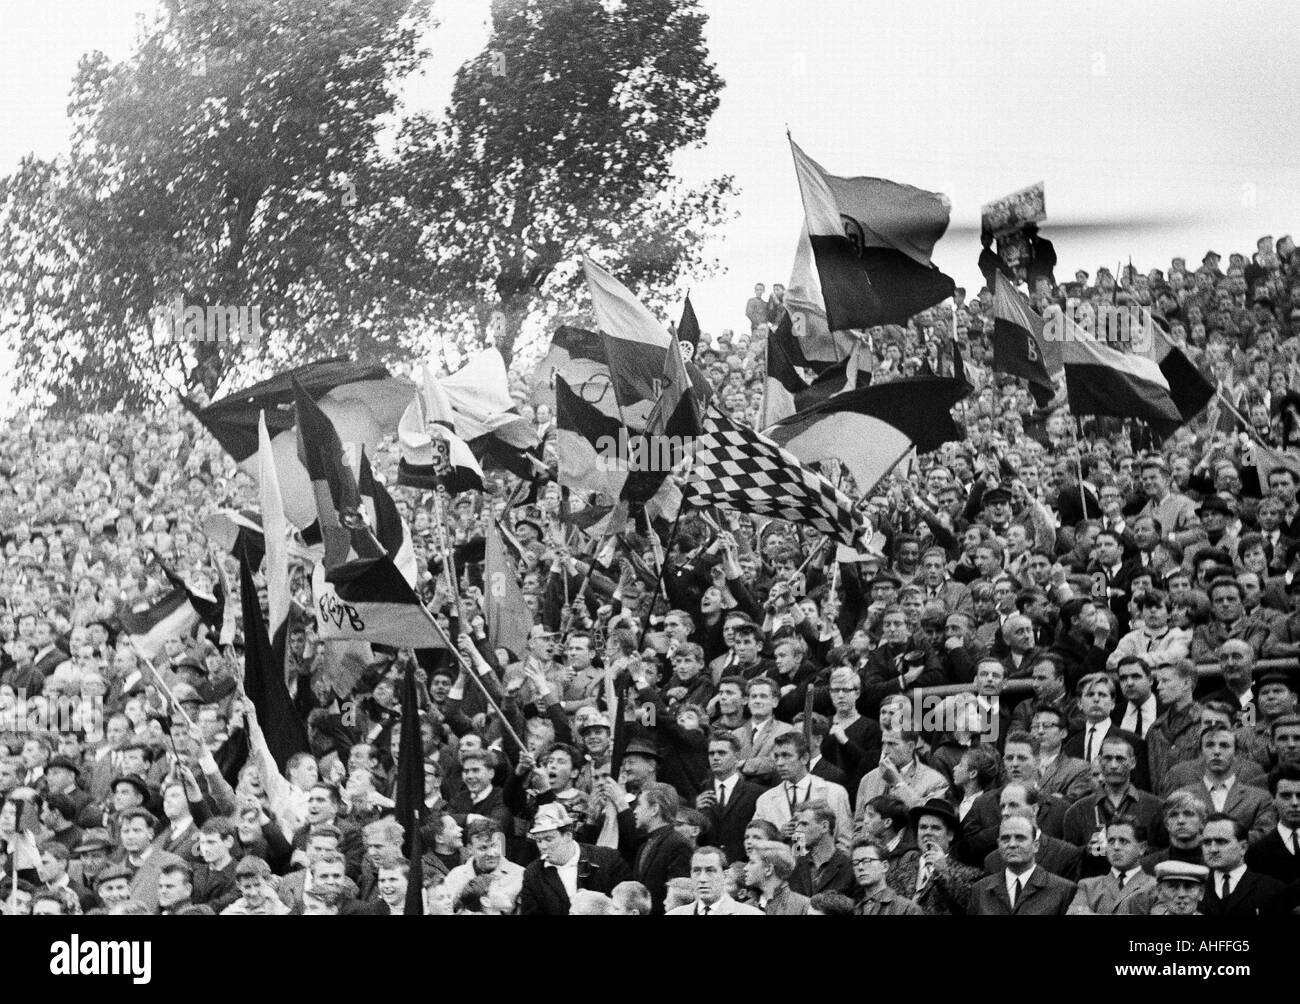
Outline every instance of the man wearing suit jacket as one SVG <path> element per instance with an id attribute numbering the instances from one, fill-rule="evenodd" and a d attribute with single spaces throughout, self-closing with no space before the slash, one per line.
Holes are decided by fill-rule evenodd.
<path id="1" fill-rule="evenodd" d="M 1108 867 L 1105 857 L 1104 825 L 1117 816 L 1133 817 L 1147 828 L 1153 846 L 1162 847 L 1168 843 L 1163 822 L 1163 800 L 1134 787 L 1131 780 L 1136 763 L 1133 738 L 1125 733 L 1113 732 L 1103 742 L 1099 758 L 1103 792 L 1077 801 L 1065 815 L 1063 839 L 1085 850 L 1082 871 L 1084 878 L 1104 874 Z"/>
<path id="2" fill-rule="evenodd" d="M 1001 819 L 1011 814 L 1020 813 L 1034 819 L 1040 830 L 1036 862 L 1046 870 L 1070 881 L 1076 881 L 1079 876 L 1082 850 L 1047 832 L 1048 823 L 1059 827 L 1063 816 L 1063 807 L 1058 797 L 1043 798 L 1029 782 L 1010 782 L 998 792 L 999 818 L 993 829 L 995 835 L 1000 828 Z M 984 874 L 1000 873 L 1006 867 L 1000 851 L 996 846 L 982 861 Z"/>
<path id="3" fill-rule="evenodd" d="M 1300 767 L 1284 765 L 1275 770 L 1269 779 L 1269 789 L 1273 797 L 1273 804 L 1277 817 L 1277 824 L 1266 836 L 1251 845 L 1244 859 L 1250 869 L 1289 885 L 1300 881 Z"/>
<path id="4" fill-rule="evenodd" d="M 1006 916 L 1011 915 L 1061 916 L 1066 913 L 1075 893 L 1075 884 L 1050 873 L 1035 862 L 1039 832 L 1036 822 L 1023 815 L 1011 814 L 1000 825 L 998 842 L 1006 867 L 1002 872 L 984 878 L 974 886 L 971 896 L 971 914 L 976 915 Z"/>
<path id="5" fill-rule="evenodd" d="M 789 731 L 778 737 L 773 747 L 773 757 L 781 783 L 758 797 L 754 818 L 768 820 L 787 836 L 793 835 L 795 824 L 794 815 L 799 807 L 810 801 L 825 801 L 836 816 L 836 844 L 846 851 L 852 839 L 853 827 L 847 792 L 844 788 L 808 774 L 809 751 L 806 738 L 801 731 Z"/>
<path id="6" fill-rule="evenodd" d="M 740 769 L 745 778 L 766 786 L 777 780 L 773 758 L 773 749 L 777 738 L 793 730 L 793 725 L 777 721 L 774 715 L 779 698 L 777 686 L 770 678 L 760 676 L 744 685 L 750 718 L 734 731 L 741 744 Z M 719 690 L 730 681 L 724 680 L 719 685 Z"/>
<path id="7" fill-rule="evenodd" d="M 713 776 L 712 784 L 697 796 L 696 807 L 705 814 L 708 824 L 708 843 L 721 849 L 726 853 L 728 861 L 742 860 L 745 856 L 743 846 L 744 831 L 754 816 L 758 799 L 765 789 L 742 777 L 737 767 L 741 745 L 740 740 L 734 733 L 719 729 L 710 737 L 708 748 L 710 769 Z"/>
<path id="8" fill-rule="evenodd" d="M 1068 756 L 1080 759 L 1091 766 L 1100 755 L 1101 746 L 1109 734 L 1119 732 L 1112 719 L 1116 701 L 1116 685 L 1111 676 L 1101 673 L 1084 676 L 1077 685 L 1078 706 L 1084 718 L 1081 726 L 1065 743 L 1063 749 Z M 1132 780 L 1135 786 L 1145 791 L 1151 791 L 1145 743 L 1135 735 L 1129 733 L 1137 758 Z"/>
<path id="9" fill-rule="evenodd" d="M 146 906 L 151 913 L 158 910 L 157 881 L 163 868 L 181 862 L 180 858 L 154 846 L 153 841 L 158 825 L 156 818 L 145 809 L 135 808 L 124 811 L 118 818 L 118 839 L 123 849 L 122 864 L 131 870 L 132 876 L 130 883 L 131 896 Z"/>
<path id="10" fill-rule="evenodd" d="M 1146 829 L 1135 821 L 1117 817 L 1106 827 L 1107 857 L 1110 869 L 1106 875 L 1082 879 L 1068 910 L 1070 915 L 1115 915 L 1126 900 L 1155 887 L 1155 878 L 1141 868 L 1141 859 L 1146 849 Z"/>
<path id="11" fill-rule="evenodd" d="M 1066 754 L 1061 747 L 1068 733 L 1068 719 L 1058 707 L 1043 706 L 1035 709 L 1031 721 L 1031 734 L 1039 740 L 1038 766 L 1039 791 L 1045 795 L 1058 795 L 1071 803 L 1093 792 L 1090 764 L 1081 759 Z"/>
<path id="12" fill-rule="evenodd" d="M 1205 764 L 1205 774 L 1199 781 L 1182 789 L 1200 799 L 1215 812 L 1227 813 L 1247 828 L 1251 844 L 1261 840 L 1273 830 L 1277 818 L 1271 799 L 1261 789 L 1242 783 L 1234 769 L 1237 750 L 1237 734 L 1226 725 L 1210 725 L 1205 727 L 1200 740 L 1201 754 Z"/>
<path id="13" fill-rule="evenodd" d="M 1277 911 L 1277 901 L 1285 886 L 1274 878 L 1250 870 L 1245 861 L 1249 835 L 1244 825 L 1227 813 L 1213 813 L 1207 819 L 1202 839 L 1202 847 L 1205 863 L 1211 870 L 1201 908 L 1204 915 L 1238 917 L 1268 915 Z"/>
<path id="14" fill-rule="evenodd" d="M 915 582 L 923 589 L 923 603 L 941 603 L 946 614 L 960 613 L 970 616 L 973 612 L 973 604 L 969 587 L 948 577 L 946 568 L 947 560 L 945 551 L 938 547 L 931 547 L 922 555 L 920 574 Z"/>
<path id="15" fill-rule="evenodd" d="M 701 847 L 692 854 L 690 867 L 692 882 L 695 888 L 696 901 L 667 911 L 667 916 L 707 916 L 736 915 L 763 916 L 763 911 L 749 904 L 736 902 L 726 891 L 727 859 L 717 847 Z"/>
<path id="16" fill-rule="evenodd" d="M 580 844 L 574 838 L 575 821 L 561 803 L 549 803 L 539 808 L 529 835 L 537 845 L 540 857 L 525 868 L 519 901 L 520 915 L 568 916 L 571 896 L 579 890 L 588 889 L 609 895 L 620 882 L 631 880 L 631 872 L 621 855 L 613 849 Z"/>
<path id="17" fill-rule="evenodd" d="M 631 856 L 634 880 L 646 887 L 652 898 L 652 914 L 663 914 L 668 880 L 689 875 L 692 848 L 687 839 L 677 832 L 674 825 L 679 808 L 679 795 L 671 786 L 660 782 L 653 782 L 645 786 L 639 794 L 633 810 L 636 830 L 645 833 L 644 838 L 638 840 L 633 836 L 634 843 L 629 848 L 619 847 L 626 852 L 635 848 Z"/>

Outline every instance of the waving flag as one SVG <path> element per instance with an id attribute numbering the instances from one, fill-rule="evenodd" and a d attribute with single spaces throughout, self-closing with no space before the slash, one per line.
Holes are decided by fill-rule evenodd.
<path id="1" fill-rule="evenodd" d="M 364 366 L 340 357 L 301 366 L 202 408 L 186 398 L 182 401 L 250 477 L 257 477 L 258 432 L 259 416 L 264 411 L 287 519 L 299 529 L 307 529 L 317 518 L 309 477 L 299 458 L 295 433 L 294 386 L 295 382 L 335 427 L 343 442 L 363 444 L 373 450 L 384 437 L 393 434 L 414 390 L 410 381 L 393 378 L 383 366 Z"/>
<path id="2" fill-rule="evenodd" d="M 993 368 L 997 371 L 1026 379 L 1039 405 L 1045 405 L 1055 394 L 1048 352 L 1049 344 L 1044 336 L 1044 321 L 1031 307 L 1026 297 L 1002 274 L 998 273 L 995 278 L 993 307 L 994 327 L 992 338 L 994 353 Z"/>
<path id="3" fill-rule="evenodd" d="M 504 469 L 524 478 L 534 478 L 542 465 L 537 455 L 541 443 L 535 426 L 516 412 L 509 390 L 507 370 L 500 352 L 492 346 L 473 356 L 456 372 L 436 380 L 451 407 L 453 428 L 485 469 Z"/>
<path id="4" fill-rule="evenodd" d="M 934 246 L 948 228 L 949 210 L 939 195 L 886 180 L 867 177 L 843 178 L 829 174 L 791 140 L 790 144 L 805 209 L 806 225 L 816 264 L 829 329 L 834 331 L 904 323 L 912 316 L 954 294 L 954 280 L 937 269 L 931 260 Z"/>
<path id="5" fill-rule="evenodd" d="M 770 439 L 711 410 L 705 417 L 703 433 L 696 444 L 695 460 L 685 494 L 685 504 L 701 507 L 710 506 L 767 516 L 814 528 L 828 536 L 853 547 L 866 527 L 861 515 L 843 492 Z"/>
<path id="6" fill-rule="evenodd" d="M 533 625 L 533 616 L 525 603 L 513 562 L 506 551 L 495 519 L 488 526 L 485 545 L 484 590 L 486 627 L 489 640 L 493 648 L 504 648 L 517 658 L 524 658 L 530 631 Z"/>
<path id="7" fill-rule="evenodd" d="M 806 410 L 785 419 L 765 434 L 806 464 L 837 458 L 851 471 L 860 493 L 867 494 L 909 451 L 928 452 L 964 436 L 950 415 L 954 405 L 972 391 L 969 385 L 960 379 L 930 376 L 901 379 L 837 394 Z"/>
<path id="8" fill-rule="evenodd" d="M 398 484 L 432 490 L 441 484 L 451 493 L 483 489 L 483 471 L 469 447 L 454 431 L 455 417 L 449 397 L 425 364 L 422 368 L 416 395 L 404 413 L 399 424 L 398 433 L 402 456 L 399 463 Z"/>

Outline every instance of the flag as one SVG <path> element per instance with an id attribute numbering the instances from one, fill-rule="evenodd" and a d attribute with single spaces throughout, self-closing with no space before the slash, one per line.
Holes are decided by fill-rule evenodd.
<path id="1" fill-rule="evenodd" d="M 499 350 L 489 347 L 473 356 L 457 371 L 436 381 L 451 405 L 454 432 L 463 440 L 484 469 L 502 469 L 524 478 L 535 477 L 541 464 L 539 457 L 541 442 L 535 426 L 516 412 L 514 400 L 510 396 L 507 369 Z"/>
<path id="2" fill-rule="evenodd" d="M 837 458 L 851 471 L 860 495 L 866 495 L 909 451 L 930 452 L 945 443 L 965 438 L 950 415 L 953 406 L 972 390 L 963 380 L 943 377 L 911 377 L 838 394 L 804 412 L 794 414 L 766 432 L 770 439 L 806 464 Z"/>
<path id="3" fill-rule="evenodd" d="M 801 345 L 803 354 L 810 362 L 831 363 L 843 360 L 850 354 L 856 341 L 854 335 L 847 331 L 832 332 L 828 325 L 825 304 L 817 274 L 813 251 L 806 224 L 801 223 L 791 275 L 783 301 L 786 310 L 790 317 L 794 336 Z"/>
<path id="4" fill-rule="evenodd" d="M 685 494 L 686 503 L 698 507 L 716 505 L 724 509 L 767 516 L 814 528 L 825 535 L 853 546 L 864 528 L 862 515 L 855 510 L 850 499 L 819 474 L 775 443 L 745 426 L 737 425 L 712 409 L 705 415 L 703 432 L 696 444 L 695 460 Z"/>
<path id="5" fill-rule="evenodd" d="M 537 370 L 538 380 L 550 385 L 560 377 L 580 401 L 621 424 L 621 417 L 606 356 L 603 337 L 597 333 L 566 325 L 558 328 L 552 338 L 551 346 Z M 557 390 L 557 410 L 559 394 Z"/>
<path id="6" fill-rule="evenodd" d="M 203 518 L 202 525 L 203 533 L 208 542 L 220 551 L 237 557 L 241 550 L 245 550 L 255 568 L 261 565 L 265 546 L 260 513 L 250 510 L 218 509 Z"/>
<path id="7" fill-rule="evenodd" d="M 362 520 L 360 493 L 351 467 L 345 462 L 342 441 L 330 420 L 300 385 L 295 382 L 299 461 L 308 473 L 324 547 L 323 561 L 327 570 L 342 564 L 352 557 L 375 557 L 383 551 Z"/>
<path id="8" fill-rule="evenodd" d="M 455 417 L 449 397 L 434 378 L 427 365 L 423 365 L 415 396 L 402 416 L 398 430 L 401 453 L 397 484 L 424 489 L 435 489 L 441 484 L 451 493 L 483 489 L 483 471 L 469 447 L 454 431 Z"/>
<path id="9" fill-rule="evenodd" d="M 409 528 L 383 484 L 376 479 L 366 452 L 362 448 L 357 484 L 368 525 L 373 528 L 374 536 L 380 546 L 392 559 L 394 564 L 410 585 L 415 586 L 418 578 L 418 567 Z"/>
<path id="10" fill-rule="evenodd" d="M 348 640 L 360 640 L 402 648 L 447 648 L 445 638 L 425 610 L 418 596 L 386 554 L 371 558 L 359 558 L 325 572 L 325 579 L 334 585 L 337 606 L 330 607 L 328 596 L 317 597 L 317 612 L 322 637 L 330 636 Z"/>
<path id="11" fill-rule="evenodd" d="M 698 435 L 701 425 L 699 406 L 685 367 L 685 362 L 678 342 L 671 341 L 665 356 L 661 390 L 649 417 L 646 428 L 647 435 L 691 437 Z"/>
<path id="12" fill-rule="evenodd" d="M 993 369 L 1029 381 L 1031 391 L 1040 407 L 1050 401 L 1056 390 L 1049 368 L 1048 343 L 1044 336 L 1044 321 L 1031 307 L 1026 297 L 1002 274 L 996 275 L 993 305 L 994 325 L 992 339 L 994 350 Z"/>
<path id="13" fill-rule="evenodd" d="M 1145 331 L 1148 336 L 1148 355 L 1158 366 L 1170 388 L 1170 395 L 1184 423 L 1192 420 L 1204 410 L 1215 394 L 1215 385 L 1206 378 L 1182 350 L 1172 342 L 1161 324 L 1157 323 L 1144 308 L 1143 319 Z"/>
<path id="14" fill-rule="evenodd" d="M 680 321 L 677 327 L 676 335 L 678 341 L 690 343 L 697 351 L 701 337 L 701 330 L 689 294 L 685 300 Z"/>
<path id="15" fill-rule="evenodd" d="M 310 750 L 306 727 L 293 704 L 282 671 L 275 667 L 271 644 L 263 618 L 257 590 L 247 554 L 240 553 L 240 594 L 244 639 L 244 656 L 245 660 L 243 688 L 255 708 L 271 753 L 282 773 L 292 755 Z"/>
<path id="16" fill-rule="evenodd" d="M 404 903 L 403 916 L 423 916 L 424 912 L 423 890 L 424 886 L 423 869 L 423 847 L 421 827 L 415 825 L 411 837 L 407 888 Z"/>
<path id="17" fill-rule="evenodd" d="M 153 559 L 173 587 L 184 590 L 185 594 L 199 621 L 214 633 L 220 632 L 222 626 L 226 608 L 230 605 L 225 602 L 229 595 L 223 588 L 223 582 L 219 580 L 213 596 L 195 592 L 191 585 L 166 565 L 156 551 L 151 551 Z"/>
<path id="18" fill-rule="evenodd" d="M 837 363 L 814 362 L 805 355 L 803 341 L 794 337 L 791 317 L 787 311 L 782 317 L 774 331 L 769 335 L 767 353 L 767 374 L 760 427 L 767 428 L 794 413 L 804 410 L 840 392 L 870 383 L 871 379 L 869 356 L 866 371 L 861 370 L 865 345 L 855 337 L 846 358 Z"/>
<path id="19" fill-rule="evenodd" d="M 389 558 L 396 569 L 408 585 L 414 588 L 418 580 L 419 571 L 409 530 L 388 493 L 374 476 L 364 449 L 361 453 L 357 484 L 366 520 L 367 534 Z M 347 652 L 337 651 L 328 652 L 341 680 L 351 664 L 355 664 L 366 653 L 347 619 L 340 614 L 347 606 L 339 597 L 335 585 L 327 579 L 328 566 L 323 559 L 323 547 L 315 546 L 309 555 L 315 563 L 312 576 L 313 600 L 318 611 L 332 611 L 332 616 L 318 616 L 318 631 L 321 638 L 339 649 L 348 644 L 355 646 L 356 658 L 349 660 Z"/>
<path id="20" fill-rule="evenodd" d="M 664 370 L 664 356 L 671 340 L 666 330 L 633 294 L 607 271 L 589 258 L 583 257 L 583 267 L 598 327 L 602 335 L 614 392 L 624 423 L 634 429 L 644 429 L 658 395 L 658 386 Z"/>
<path id="21" fill-rule="evenodd" d="M 162 651 L 164 642 L 170 638 L 183 638 L 188 636 L 199 619 L 199 615 L 190 602 L 187 589 L 182 586 L 174 586 L 169 592 L 152 604 L 119 613 L 118 618 L 123 630 L 147 659 L 152 660 Z"/>
<path id="22" fill-rule="evenodd" d="M 497 524 L 494 519 L 486 529 L 484 579 L 485 619 L 488 638 L 493 648 L 504 648 L 517 658 L 524 658 L 530 631 L 533 626 L 533 617 L 524 600 L 514 565 L 506 551 Z"/>
<path id="23" fill-rule="evenodd" d="M 287 642 L 288 619 L 291 606 L 288 558 L 288 525 L 283 506 L 270 438 L 263 413 L 259 420 L 258 480 L 265 554 L 264 573 L 267 589 L 269 611 L 268 628 L 274 660 L 274 671 L 284 674 Z"/>
<path id="24" fill-rule="evenodd" d="M 558 475 L 560 485 L 584 496 L 604 497 L 610 504 L 619 498 L 627 478 L 627 470 L 620 470 L 617 462 L 619 445 L 630 441 L 623 424 L 603 409 L 579 396 L 564 377 L 557 375 L 555 381 Z"/>
<path id="25" fill-rule="evenodd" d="M 1150 358 L 1134 353 L 1123 353 L 1077 333 L 1060 343 L 1070 409 L 1074 415 L 1089 414 L 1141 419 L 1150 423 L 1176 426 L 1183 424 L 1183 419 L 1171 396 L 1170 385 L 1158 366 Z"/>
<path id="26" fill-rule="evenodd" d="M 422 820 L 427 813 L 425 798 L 424 756 L 419 714 L 419 704 L 414 662 L 408 662 L 404 670 L 400 704 L 399 746 L 393 795 L 395 817 L 405 830 L 407 851 L 411 850 Z"/>
<path id="27" fill-rule="evenodd" d="M 903 323 L 916 314 L 954 294 L 955 283 L 930 261 L 934 246 L 946 230 L 950 219 L 947 205 L 937 194 L 882 179 L 865 177 L 843 178 L 828 174 L 791 140 L 790 144 L 805 209 L 806 224 L 825 305 L 828 327 L 833 331 Z"/>
<path id="28" fill-rule="evenodd" d="M 259 412 L 265 412 L 288 521 L 304 530 L 316 519 L 309 477 L 298 458 L 295 434 L 294 383 L 298 383 L 334 425 L 343 441 L 363 444 L 373 450 L 382 438 L 393 434 L 414 390 L 410 381 L 393 378 L 383 366 L 362 366 L 340 357 L 301 366 L 202 408 L 185 397 L 182 401 L 250 477 L 256 477 L 257 467 Z"/>

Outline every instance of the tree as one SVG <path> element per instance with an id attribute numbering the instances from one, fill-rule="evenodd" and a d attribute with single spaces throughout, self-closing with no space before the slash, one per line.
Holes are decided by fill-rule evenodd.
<path id="1" fill-rule="evenodd" d="M 723 83 L 709 59 L 704 37 L 705 19 L 694 0 L 493 0 L 491 38 L 485 50 L 459 70 L 446 116 L 413 118 L 402 131 L 393 171 L 410 182 L 404 203 L 426 234 L 427 254 L 407 260 L 413 272 L 401 285 L 433 291 L 437 317 L 453 326 L 469 318 L 489 332 L 509 360 L 526 319 L 571 300 L 581 285 L 580 252 L 590 249 L 629 286 L 658 302 L 681 277 L 709 270 L 700 250 L 709 231 L 724 220 L 726 198 L 734 192 L 730 176 L 691 189 L 673 177 L 672 158 L 677 151 L 703 141 Z"/>
<path id="2" fill-rule="evenodd" d="M 28 159 L 0 187 L 0 333 L 17 351 L 17 386 L 61 409 L 88 410 L 138 406 L 166 389 L 164 382 L 213 391 L 227 366 L 251 357 L 245 345 L 159 342 L 153 310 L 177 302 L 200 307 L 258 306 L 264 337 L 256 356 L 265 366 L 341 350 L 377 359 L 403 324 L 382 308 L 389 296 L 382 258 L 402 250 L 401 240 L 375 241 L 373 204 L 388 197 L 368 180 L 379 170 L 375 136 L 396 102 L 388 83 L 419 64 L 410 0 L 170 0 L 163 17 L 148 29 L 132 59 L 113 66 L 101 52 L 82 58 L 72 89 L 72 154 L 52 164 Z"/>
<path id="3" fill-rule="evenodd" d="M 674 152 L 702 142 L 722 84 L 709 60 L 696 0 L 494 0 L 489 47 L 460 69 L 446 115 L 400 122 L 395 146 L 384 147 L 380 130 L 396 120 L 395 84 L 421 65 L 416 16 L 425 17 L 429 0 L 166 0 L 165 15 L 144 33 L 132 58 L 114 65 L 100 52 L 83 58 L 72 86 L 72 153 L 51 163 L 28 158 L 0 185 L 0 336 L 16 350 L 17 388 L 63 412 L 138 407 L 173 390 L 211 393 L 285 364 L 344 352 L 363 362 L 392 362 L 426 354 L 429 329 L 481 339 L 496 315 L 498 343 L 508 358 L 523 325 L 578 306 L 579 252 L 589 249 L 655 305 L 682 276 L 708 272 L 700 247 L 724 217 L 730 177 L 690 189 L 671 173 Z M 156 312 L 176 303 L 199 308 L 257 307 L 263 334 L 257 347 L 161 337 Z"/>

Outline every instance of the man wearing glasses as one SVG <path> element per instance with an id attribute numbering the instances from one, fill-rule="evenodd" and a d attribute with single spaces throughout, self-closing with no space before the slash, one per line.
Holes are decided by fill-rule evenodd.
<path id="1" fill-rule="evenodd" d="M 872 837 L 863 837 L 855 840 L 851 848 L 851 862 L 855 879 L 863 894 L 853 910 L 856 916 L 923 916 L 923 911 L 915 902 L 900 895 L 887 885 L 889 870 L 888 851 L 882 842 Z"/>

